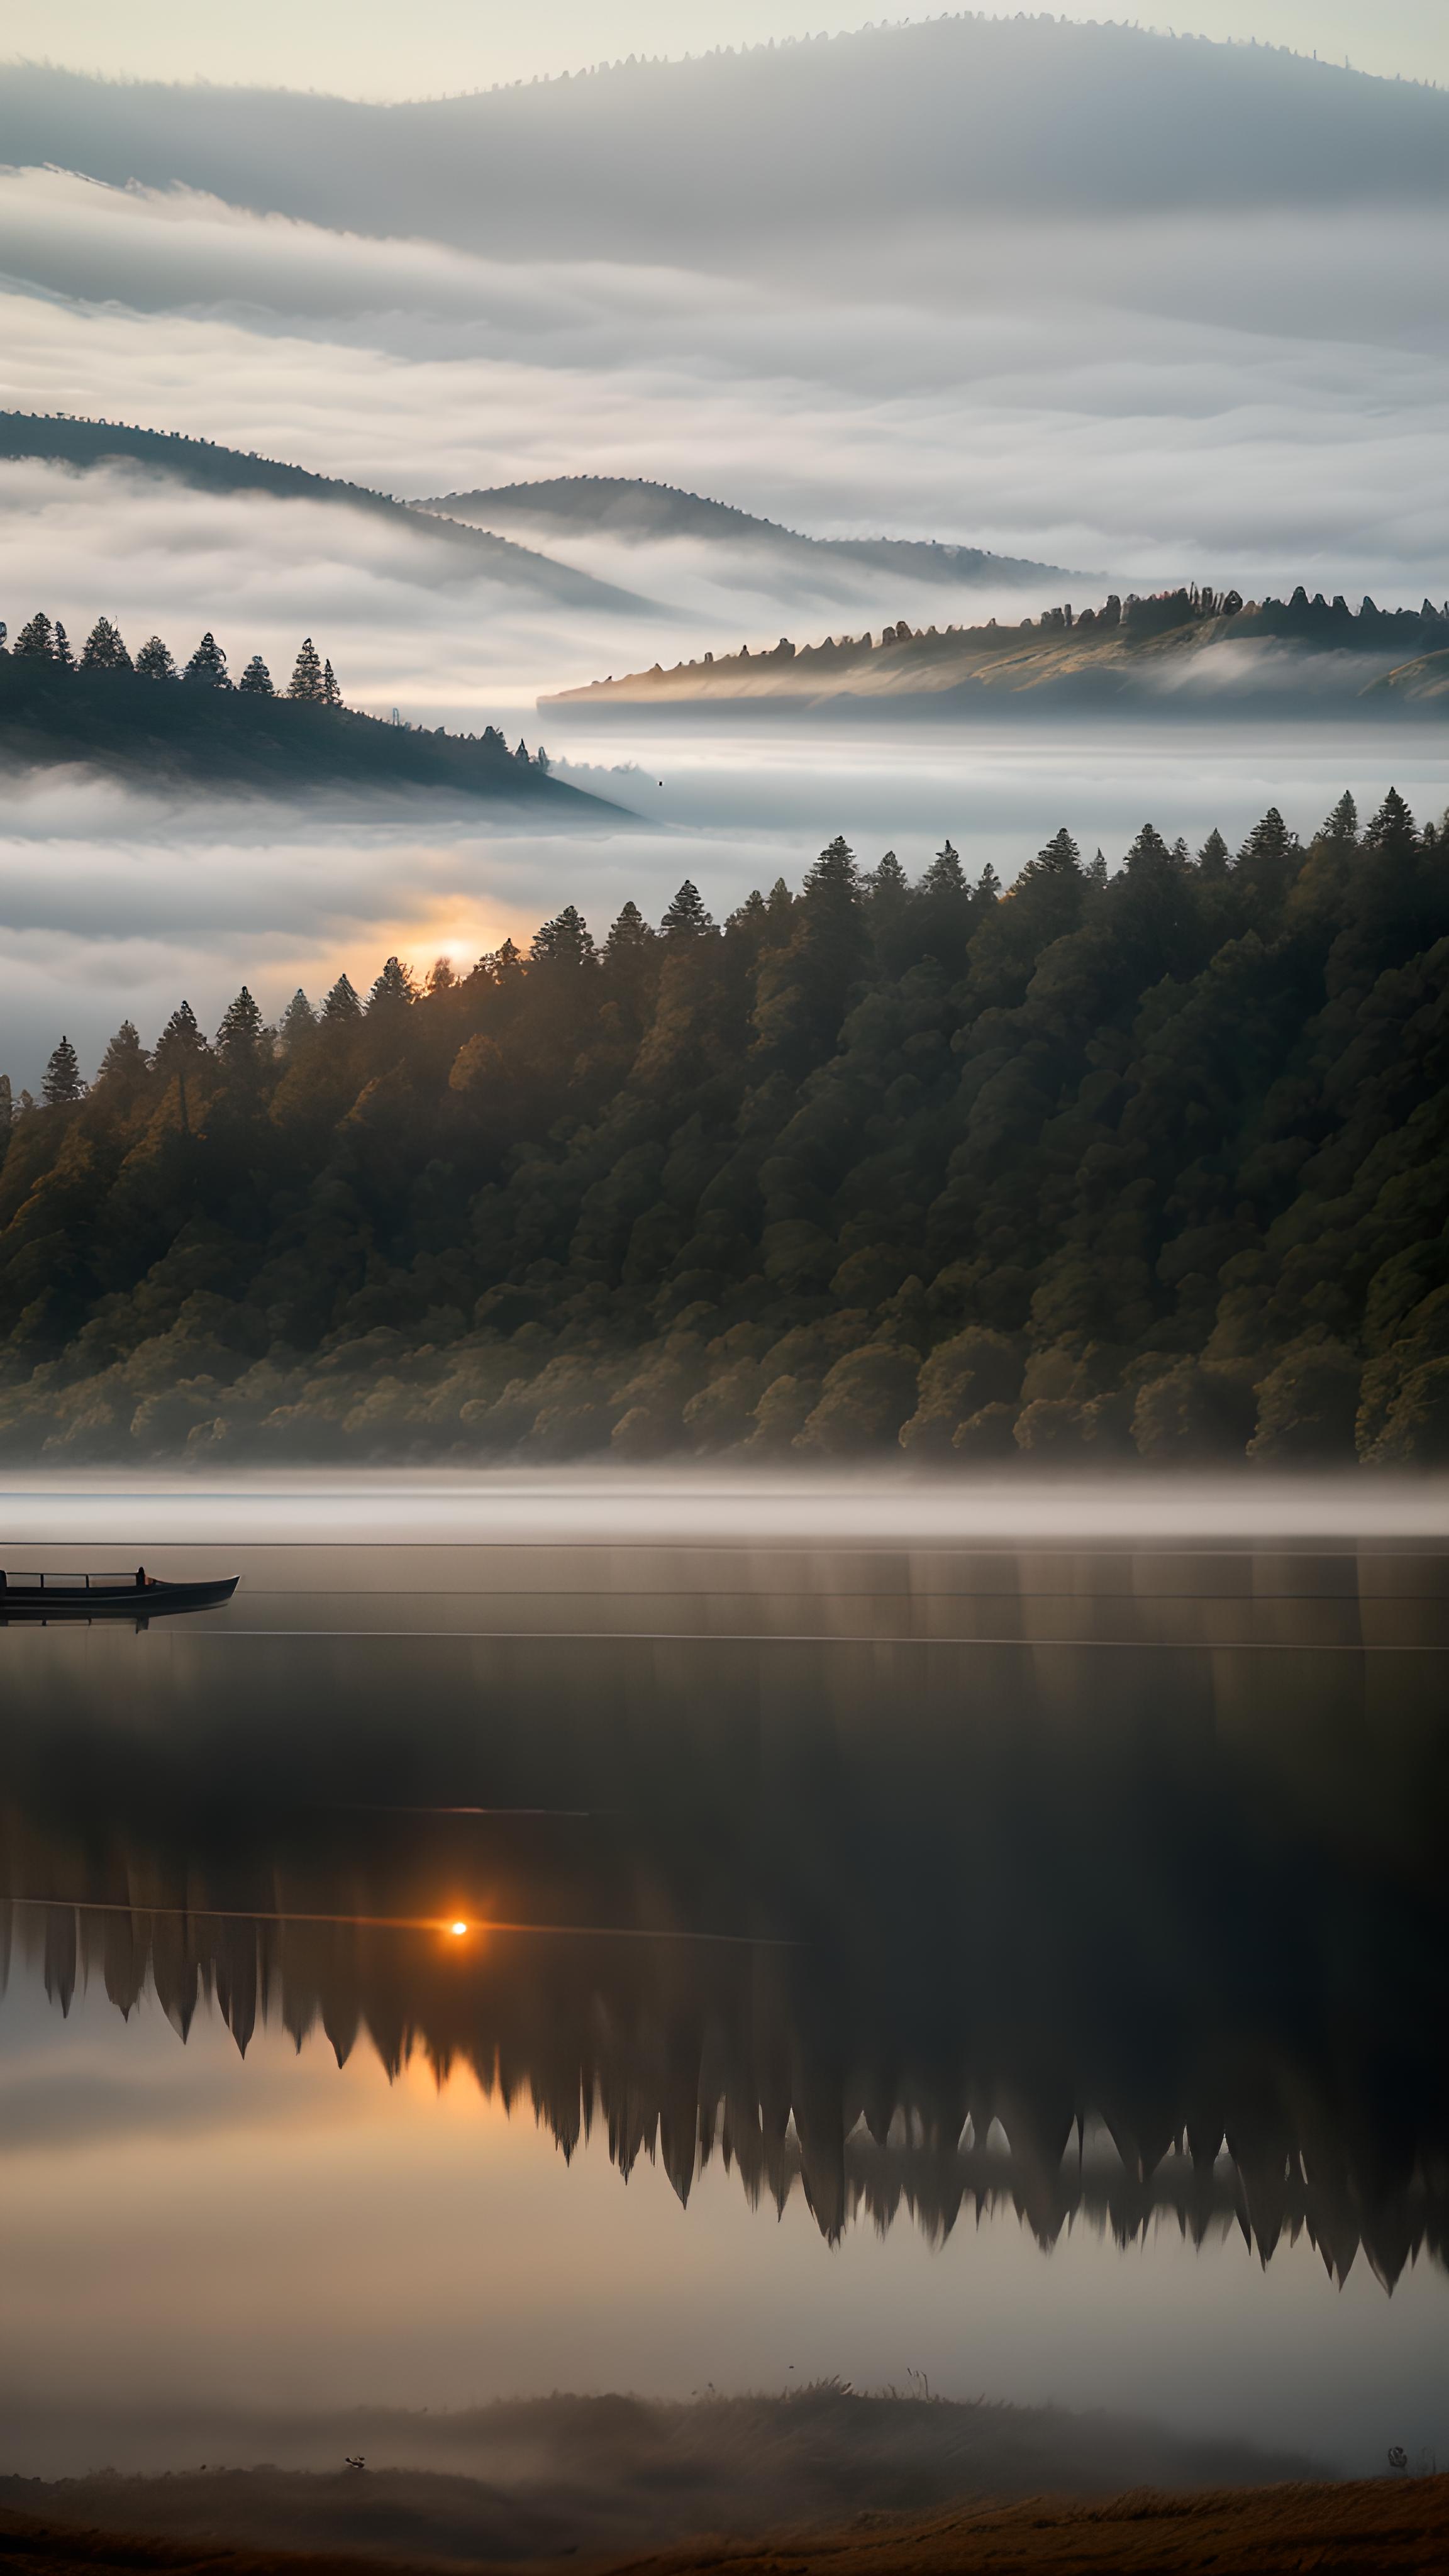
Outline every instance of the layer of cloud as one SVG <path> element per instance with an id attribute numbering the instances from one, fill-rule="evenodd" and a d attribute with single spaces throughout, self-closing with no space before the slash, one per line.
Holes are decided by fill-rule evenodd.
<path id="1" fill-rule="evenodd" d="M 591 366 L 470 357 L 418 360 L 190 315 L 149 316 L 12 294 L 0 300 L 14 406 L 169 425 L 378 485 L 436 491 L 562 472 L 637 473 L 718 496 L 817 533 L 923 534 L 1107 571 L 1141 586 L 1197 573 L 1249 589 L 1296 580 L 1408 600 L 1449 587 L 1449 499 L 1439 467 L 1449 423 L 1449 364 L 1415 352 L 1386 363 L 1348 344 L 1284 343 L 1208 328 L 1088 314 L 983 316 L 958 380 L 941 385 L 937 323 L 924 311 L 916 322 L 931 381 L 917 384 L 899 351 L 893 391 L 818 374 L 751 372 L 710 350 L 706 327 L 666 366 L 617 342 Z M 591 676 L 596 665 L 560 651 L 550 677 Z"/>
<path id="2" fill-rule="evenodd" d="M 695 265 L 734 269 L 744 245 L 767 267 L 800 239 L 834 242 L 847 259 L 861 240 L 900 221 L 1120 212 L 1444 202 L 1449 103 L 1439 95 L 1269 53 L 1024 16 L 1003 24 L 964 16 L 705 62 L 620 66 L 597 75 L 419 106 L 364 108 L 327 96 L 89 84 L 41 67 L 10 74 L 0 99 L 0 154 L 10 160 L 78 167 L 97 178 L 212 186 L 239 203 L 369 232 L 417 234 L 514 258 L 573 256 L 582 236 L 601 257 L 653 258 L 660 243 L 689 244 Z"/>
<path id="3" fill-rule="evenodd" d="M 945 729 L 809 735 L 785 726 L 728 734 L 630 723 L 609 729 L 547 726 L 568 778 L 625 808 L 618 822 L 582 834 L 500 828 L 475 806 L 321 800 L 293 811 L 241 800 L 173 800 L 129 794 L 75 771 L 8 784 L 0 853 L 0 1070 L 32 1088 L 61 1030 L 70 1035 L 89 1074 L 123 1015 L 151 1042 L 183 996 L 210 1030 L 244 979 L 272 1015 L 300 984 L 317 1000 L 344 968 L 363 989 L 394 950 L 424 971 L 440 953 L 460 968 L 508 935 L 525 943 L 542 917 L 574 901 L 601 936 L 627 899 L 656 918 L 687 875 L 719 917 L 780 874 L 797 886 L 816 852 L 841 831 L 869 865 L 891 846 L 917 875 L 949 834 L 974 874 L 989 860 L 1007 881 L 1060 822 L 1115 865 L 1145 819 L 1197 846 L 1215 824 L 1235 843 L 1273 802 L 1306 834 L 1349 786 L 1367 813 L 1393 781 L 1421 814 L 1438 813 L 1449 794 L 1449 765 L 1433 730 L 1367 729 L 1349 742 L 1327 728 L 1179 728 L 960 736 Z"/>
<path id="4" fill-rule="evenodd" d="M 1296 583 L 1408 603 L 1449 594 L 1449 309 L 1442 224 L 1391 196 L 1403 173 L 1329 173 L 1294 203 L 1280 166 L 1266 208 L 1235 187 L 1218 131 L 1197 127 L 1214 185 L 1160 191 L 1145 221 L 1084 184 L 1112 146 L 1079 99 L 1069 119 L 1081 210 L 1051 217 L 1045 180 L 1013 211 L 956 198 L 939 171 L 928 221 L 902 181 L 840 141 L 810 221 L 762 231 L 771 190 L 755 149 L 705 222 L 611 238 L 582 165 L 558 200 L 559 236 L 489 223 L 486 192 L 403 154 L 388 234 L 370 168 L 321 155 L 308 204 L 280 205 L 286 138 L 245 101 L 190 103 L 221 139 L 200 189 L 173 185 L 199 146 L 172 102 L 86 92 L 67 129 L 79 162 L 125 181 L 151 152 L 153 188 L 114 186 L 31 167 L 0 176 L 0 311 L 11 405 L 170 427 L 398 492 L 433 493 L 566 473 L 642 476 L 704 492 L 816 534 L 928 536 L 1100 571 L 1121 589 L 1197 577 L 1259 593 Z M 1273 800 L 1308 829 L 1347 783 L 1373 804 L 1392 775 L 1421 809 L 1444 805 L 1449 777 L 1428 730 L 1395 747 L 1192 734 L 1098 753 L 1080 735 L 945 742 L 610 730 L 549 713 L 549 750 L 633 770 L 620 787 L 656 828 L 587 839 L 497 837 L 476 815 L 158 809 L 68 780 L 12 804 L 0 874 L 0 1001 L 9 1071 L 30 1079 L 63 1024 L 92 1060 L 124 1006 L 150 1035 L 182 992 L 212 1021 L 246 973 L 274 1009 L 294 984 L 370 972 L 391 945 L 419 957 L 525 928 L 572 898 L 601 926 L 627 895 L 660 905 L 687 872 L 720 911 L 780 871 L 794 879 L 834 830 L 920 865 L 944 834 L 1007 876 L 1059 820 L 1115 856 L 1146 815 L 1196 840 L 1214 821 L 1235 837 Z M 355 704 L 538 737 L 535 696 L 611 671 L 882 622 L 1021 613 L 1020 598 L 802 572 L 759 548 L 630 544 L 578 534 L 550 551 L 662 603 L 652 620 L 529 601 L 460 570 L 444 545 L 326 505 L 182 492 L 132 472 L 78 475 L 28 464 L 0 466 L 0 612 L 13 627 L 41 604 L 81 633 L 103 607 L 135 643 L 154 627 L 181 653 L 210 625 L 238 663 L 257 648 L 283 672 L 303 632 L 317 635 Z M 9 142 L 57 143 L 42 81 L 10 112 Z M 320 133 L 353 129 L 302 100 L 286 110 Z"/>

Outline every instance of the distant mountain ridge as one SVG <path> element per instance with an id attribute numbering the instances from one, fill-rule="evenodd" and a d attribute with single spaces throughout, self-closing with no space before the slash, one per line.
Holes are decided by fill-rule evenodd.
<path id="1" fill-rule="evenodd" d="M 0 461 L 30 459 L 62 463 L 86 471 L 120 460 L 205 492 L 259 491 L 280 499 L 304 499 L 348 508 L 404 526 L 423 540 L 448 543 L 459 552 L 459 577 L 490 577 L 569 606 L 635 613 L 647 609 L 649 602 L 517 543 L 366 487 L 181 433 L 88 419 L 0 411 Z"/>
<path id="2" fill-rule="evenodd" d="M 904 578 L 947 584 L 1101 579 L 1099 575 L 1075 574 L 1058 565 L 1002 555 L 965 545 L 881 537 L 861 539 L 817 538 L 682 488 L 638 478 L 574 475 L 446 494 L 415 505 L 491 526 L 511 521 L 565 536 L 580 532 L 644 539 L 690 538 L 719 543 L 766 545 L 777 555 L 794 555 L 809 566 L 825 560 L 900 574 Z"/>
<path id="3" fill-rule="evenodd" d="M 0 74 L 0 159 L 17 166 L 58 165 L 117 185 L 188 186 L 245 206 L 370 235 L 420 235 L 497 257 L 578 255 L 580 203 L 588 204 L 590 257 L 658 255 L 748 239 L 769 264 L 827 225 L 858 240 L 892 226 L 956 217 L 1299 207 L 1449 199 L 1449 96 L 1271 48 L 1040 18 L 957 17 L 671 62 L 633 63 L 460 97 L 386 105 L 260 89 L 107 82 L 31 64 Z"/>

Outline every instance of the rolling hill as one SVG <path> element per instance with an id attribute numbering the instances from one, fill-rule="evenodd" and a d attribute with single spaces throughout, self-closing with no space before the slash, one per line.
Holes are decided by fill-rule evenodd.
<path id="1" fill-rule="evenodd" d="M 579 474 L 449 494 L 419 503 L 418 507 L 489 529 L 510 525 L 556 536 L 603 535 L 633 542 L 691 541 L 767 554 L 779 571 L 794 570 L 809 581 L 835 566 L 896 575 L 904 580 L 952 587 L 1098 578 L 1065 572 L 1062 567 L 964 545 L 885 538 L 840 539 L 812 537 L 729 505 L 673 486 L 637 479 Z"/>
<path id="2" fill-rule="evenodd" d="M 665 62 L 631 62 L 468 96 L 386 105 L 284 92 L 103 81 L 38 65 L 11 66 L 0 81 L 0 159 L 25 167 L 50 162 L 118 185 L 191 186 L 244 206 L 371 235 L 421 235 L 498 257 L 578 256 L 580 207 L 588 207 L 589 256 L 739 257 L 746 243 L 771 266 L 826 239 L 862 241 L 951 218 L 1350 205 L 1381 199 L 1443 205 L 1449 194 L 1449 96 L 1278 50 L 1039 17 L 958 17 Z"/>
<path id="3" fill-rule="evenodd" d="M 1343 597 L 1310 599 L 1301 585 L 1288 601 L 1243 602 L 1237 593 L 1180 589 L 1148 598 L 1112 596 L 1098 609 L 1053 608 L 1020 624 L 914 629 L 903 621 L 879 633 L 723 655 L 640 672 L 541 698 L 539 706 L 598 711 L 686 708 L 692 713 L 787 709 L 799 715 L 972 716 L 1080 711 L 1284 715 L 1322 713 L 1449 715 L 1449 607 L 1424 600 L 1421 610 L 1380 611 L 1369 598 L 1354 612 Z"/>
<path id="4" fill-rule="evenodd" d="M 488 578 L 561 607 L 629 614 L 645 612 L 650 604 L 637 596 L 502 537 L 352 483 L 178 433 L 62 416 L 0 412 L 0 460 L 40 459 L 87 472 L 120 462 L 198 490 L 218 493 L 259 492 L 277 499 L 323 503 L 382 519 L 432 549 L 444 544 L 455 555 L 457 579 Z"/>

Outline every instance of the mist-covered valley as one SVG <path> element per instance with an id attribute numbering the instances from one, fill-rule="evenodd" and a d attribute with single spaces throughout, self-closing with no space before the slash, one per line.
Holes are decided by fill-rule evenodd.
<path id="1" fill-rule="evenodd" d="M 812 938 L 820 853 L 833 848 L 860 982 L 840 984 L 789 1079 L 830 1063 L 852 994 L 943 971 L 952 1050 L 990 1038 L 999 943 L 1046 961 L 1054 919 L 997 900 L 1068 841 L 1072 936 L 1148 919 L 1156 870 L 1192 935 L 1123 931 L 1125 991 L 1204 974 L 1244 936 L 1293 938 L 1297 877 L 1316 888 L 1323 939 L 1355 938 L 1360 896 L 1332 873 L 1382 827 L 1410 873 L 1432 869 L 1449 782 L 1437 688 L 1438 602 L 1449 592 L 1449 515 L 1438 465 L 1449 408 L 1440 208 L 1449 110 L 1438 94 L 1269 53 L 1110 30 L 960 20 L 412 106 L 110 83 L 29 67 L 0 76 L 0 252 L 11 408 L 0 425 L 0 603 L 13 643 L 41 608 L 80 643 L 103 613 L 134 650 L 155 633 L 180 663 L 209 632 L 236 672 L 260 655 L 281 689 L 305 637 L 327 656 L 346 706 L 400 725 L 544 746 L 560 796 L 526 815 L 401 780 L 183 777 L 76 742 L 10 767 L 0 860 L 0 996 L 13 1098 L 46 1083 L 62 1031 L 83 1084 L 124 1022 L 144 1055 L 186 1008 L 209 1071 L 174 1108 L 184 1135 L 220 1063 L 209 1044 L 244 989 L 274 1081 L 291 997 L 368 996 L 388 959 L 490 995 L 534 949 L 542 995 L 562 938 L 604 1047 L 673 1045 L 671 940 L 681 924 L 707 938 L 735 1120 L 755 1079 L 749 1016 Z M 1028 687 L 966 723 L 851 705 L 826 728 L 774 709 L 711 728 L 694 709 L 623 704 L 604 730 L 570 689 L 604 676 L 853 637 L 872 673 L 931 634 L 1190 585 L 1243 599 L 1342 598 L 1344 625 L 1298 656 L 1228 631 L 1197 659 L 1234 686 L 1154 684 L 1111 717 Z M 1421 697 L 1345 724 L 1342 668 L 1367 666 L 1365 594 L 1412 626 Z M 620 1020 L 599 960 L 638 936 L 649 994 Z M 633 1102 L 632 1075 L 610 1055 L 558 1099 Z M 466 1113 L 430 1056 L 417 1075 L 442 1139 Z M 908 1270 L 940 1172 L 906 1224 Z M 1408 920 L 1389 944 L 1404 971 L 1420 952 Z M 164 1084 L 125 1116 L 171 1119 Z M 1170 136 L 1213 135 L 1188 163 Z"/>

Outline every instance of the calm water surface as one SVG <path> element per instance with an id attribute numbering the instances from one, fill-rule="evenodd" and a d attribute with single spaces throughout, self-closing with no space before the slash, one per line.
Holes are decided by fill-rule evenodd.
<path id="1" fill-rule="evenodd" d="M 9 1973 L 0 2019 L 0 2387 L 18 2468 L 168 2463 L 204 2422 L 209 2458 L 257 2456 L 248 2410 L 372 2403 L 437 2407 L 546 2388 L 785 2388 L 810 2376 L 1116 2407 L 1374 2467 L 1390 2441 L 1449 2455 L 1449 2078 L 1446 2074 L 1449 1549 L 1400 1539 L 1247 1545 L 1181 1535 L 1151 1544 L 660 1538 L 579 1529 L 485 1545 L 169 1545 L 157 1571 L 244 1570 L 229 1610 L 151 1627 L 0 1628 L 0 1927 Z M 101 1545 L 44 1550 L 46 1562 L 110 1563 Z"/>

